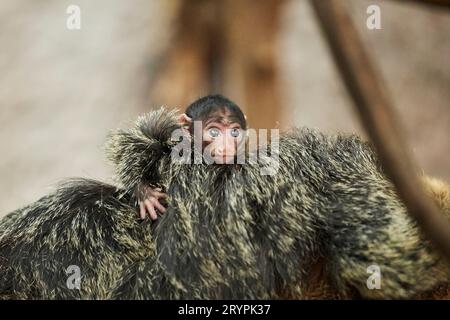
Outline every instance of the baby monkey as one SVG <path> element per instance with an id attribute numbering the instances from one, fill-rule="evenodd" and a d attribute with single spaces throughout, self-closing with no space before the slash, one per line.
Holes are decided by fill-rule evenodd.
<path id="1" fill-rule="evenodd" d="M 234 103 L 221 95 L 210 95 L 201 98 L 192 103 L 180 117 L 179 122 L 180 126 L 191 136 L 202 141 L 202 152 L 207 148 L 210 158 L 217 164 L 234 164 L 237 156 L 238 145 L 243 141 L 247 127 L 246 117 L 240 108 Z M 145 219 L 147 213 L 152 220 L 157 220 L 157 210 L 162 214 L 166 212 L 166 209 L 161 202 L 168 197 L 161 188 L 155 188 L 148 186 L 144 186 L 141 198 L 139 202 L 140 210 L 140 218 Z M 201 122 L 200 130 L 198 130 L 198 122 Z M 196 127 L 193 123 L 197 123 Z"/>

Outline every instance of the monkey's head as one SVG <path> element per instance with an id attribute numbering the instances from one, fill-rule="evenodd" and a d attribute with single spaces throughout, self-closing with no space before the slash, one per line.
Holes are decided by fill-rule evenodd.
<path id="1" fill-rule="evenodd" d="M 199 99 L 191 104 L 186 110 L 186 112 L 180 116 L 180 124 L 185 128 L 193 135 L 195 139 L 202 139 L 203 154 L 207 153 L 217 164 L 226 164 L 235 163 L 239 144 L 244 142 L 245 131 L 247 127 L 246 117 L 240 108 L 234 103 L 221 95 L 210 95 Z"/>

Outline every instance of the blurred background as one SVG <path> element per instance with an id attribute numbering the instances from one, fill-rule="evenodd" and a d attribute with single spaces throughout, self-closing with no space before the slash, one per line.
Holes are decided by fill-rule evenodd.
<path id="1" fill-rule="evenodd" d="M 58 181 L 67 177 L 79 176 L 112 182 L 112 168 L 107 162 L 102 149 L 108 132 L 119 127 L 128 127 L 138 115 L 163 105 L 181 110 L 198 97 L 211 93 L 222 93 L 238 103 L 247 113 L 251 128 L 288 128 L 292 126 L 309 126 L 328 132 L 349 132 L 366 136 L 338 74 L 309 3 L 305 0 L 229 0 L 219 1 L 197 0 L 184 1 L 180 0 L 71 0 L 1 0 L 0 9 L 0 216 L 39 198 L 51 190 Z M 450 10 L 405 1 L 344 0 L 346 5 L 375 64 L 378 68 L 402 121 L 409 144 L 417 161 L 426 173 L 450 182 Z M 381 9 L 381 30 L 370 30 L 366 28 L 367 6 L 377 4 Z M 81 11 L 81 30 L 69 30 L 66 26 L 69 5 L 77 5 Z"/>

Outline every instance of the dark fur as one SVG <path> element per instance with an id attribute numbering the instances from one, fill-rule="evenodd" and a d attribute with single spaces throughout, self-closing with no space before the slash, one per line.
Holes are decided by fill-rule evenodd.
<path id="1" fill-rule="evenodd" d="M 265 176 L 260 174 L 261 165 L 191 165 L 175 164 L 170 161 L 170 150 L 175 143 L 169 137 L 177 125 L 175 113 L 160 109 L 139 119 L 135 128 L 113 134 L 107 148 L 110 159 L 114 162 L 119 183 L 117 187 L 83 179 L 68 181 L 51 194 L 4 217 L 0 223 L 0 295 L 6 298 L 129 298 L 133 299 L 190 298 L 257 298 L 306 297 L 312 267 L 319 261 L 324 261 L 323 281 L 340 297 L 359 296 L 370 298 L 407 298 L 449 282 L 448 263 L 437 255 L 409 218 L 391 184 L 384 175 L 370 146 L 355 136 L 327 136 L 306 129 L 290 131 L 280 140 L 280 167 L 277 175 Z M 157 184 L 166 189 L 169 196 L 168 211 L 154 223 L 137 221 L 136 195 L 141 184 Z M 70 265 L 80 266 L 82 277 L 80 290 L 67 289 L 65 269 Z M 373 264 L 380 266 L 382 274 L 381 290 L 368 290 L 366 268 Z"/>

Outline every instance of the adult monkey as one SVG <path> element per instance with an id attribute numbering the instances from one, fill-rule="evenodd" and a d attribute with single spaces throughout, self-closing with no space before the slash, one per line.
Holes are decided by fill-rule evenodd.
<path id="1" fill-rule="evenodd" d="M 313 264 L 323 257 L 325 264 L 324 280 L 341 296 L 350 296 L 354 293 L 367 298 L 399 298 L 410 297 L 448 282 L 449 266 L 432 248 L 407 215 L 391 184 L 385 177 L 370 146 L 354 136 L 329 137 L 307 130 L 295 130 L 284 135 L 280 141 L 279 170 L 276 175 L 261 175 L 259 164 L 232 165 L 180 164 L 171 161 L 171 152 L 177 143 L 171 140 L 172 132 L 179 127 L 177 115 L 162 109 L 139 119 L 134 129 L 117 132 L 110 141 L 109 151 L 122 184 L 120 188 L 86 180 L 68 182 L 35 203 L 9 214 L 0 222 L 0 293 L 3 297 L 24 298 L 260 298 L 303 297 L 307 288 L 307 279 Z M 167 190 L 169 205 L 166 213 L 155 223 L 136 221 L 136 192 L 141 184 L 157 183 Z M 69 289 L 65 271 L 71 265 L 79 266 L 82 276 L 80 290 Z M 367 287 L 368 267 L 378 265 L 382 276 L 381 288 L 373 291 Z M 441 192 L 440 206 L 449 214 L 449 199 Z"/>

